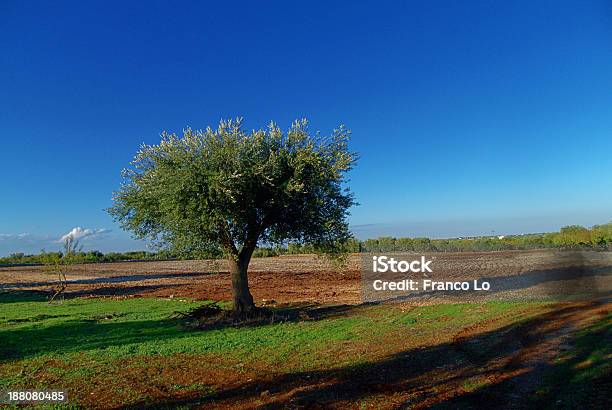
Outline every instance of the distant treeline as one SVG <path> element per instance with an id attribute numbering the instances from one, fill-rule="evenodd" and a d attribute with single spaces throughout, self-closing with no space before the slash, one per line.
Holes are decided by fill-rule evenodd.
<path id="1" fill-rule="evenodd" d="M 446 239 L 380 237 L 376 239 L 359 240 L 351 239 L 344 246 L 344 250 L 351 253 L 366 252 L 385 252 L 400 251 L 433 252 L 490 251 L 539 249 L 548 248 L 571 249 L 612 249 L 612 222 L 604 225 L 596 225 L 589 229 L 578 225 L 566 226 L 558 232 L 551 233 Z M 102 253 L 98 251 L 76 252 L 71 259 L 73 263 L 93 263 L 108 262 L 215 258 L 220 257 L 221 253 L 217 252 L 206 255 L 196 255 L 172 253 L 168 251 L 152 252 L 143 251 Z M 317 253 L 312 246 L 294 243 L 290 243 L 286 246 L 268 247 L 260 247 L 255 250 L 253 257 L 268 257 L 289 254 L 302 254 Z M 16 253 L 0 259 L 0 265 L 41 264 L 45 261 L 45 254 L 30 255 Z M 57 252 L 57 256 L 62 256 L 62 252 Z"/>
<path id="2" fill-rule="evenodd" d="M 573 249 L 612 249 L 612 222 L 604 225 L 596 225 L 589 229 L 578 225 L 567 226 L 562 228 L 559 232 L 549 233 L 516 235 L 478 237 L 443 239 L 415 238 L 404 237 L 400 238 L 388 237 L 382 237 L 360 241 L 352 238 L 346 245 L 346 251 L 351 252 L 381 252 L 404 251 L 429 252 L 493 251 L 541 249 L 546 248 Z M 257 249 L 255 256 L 275 256 L 285 254 L 295 254 L 314 253 L 314 249 L 308 245 L 290 244 L 286 247 L 262 248 Z"/>
<path id="3" fill-rule="evenodd" d="M 103 253 L 98 251 L 90 251 L 86 252 L 76 252 L 72 257 L 73 263 L 91 263 L 148 260 L 173 259 L 171 255 L 166 254 L 162 252 L 159 253 L 143 251 Z M 45 263 L 49 256 L 58 255 L 61 259 L 63 252 L 47 252 L 34 255 L 29 255 L 22 253 L 15 253 L 8 256 L 0 258 L 0 265 L 33 265 Z"/>

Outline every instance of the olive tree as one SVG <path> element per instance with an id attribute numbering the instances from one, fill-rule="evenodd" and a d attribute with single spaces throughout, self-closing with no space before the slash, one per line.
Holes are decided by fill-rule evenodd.
<path id="1" fill-rule="evenodd" d="M 181 136 L 163 132 L 158 145 L 142 145 L 129 167 L 123 171 L 124 182 L 113 198 L 114 204 L 108 211 L 122 227 L 142 239 L 149 239 L 176 251 L 199 252 L 222 251 L 228 261 L 231 275 L 234 313 L 247 313 L 255 307 L 249 288 L 247 270 L 257 243 L 282 244 L 292 241 L 309 244 L 322 253 L 333 253 L 350 238 L 346 217 L 355 200 L 346 185 L 346 174 L 356 162 L 356 154 L 348 150 L 349 130 L 341 126 L 329 136 L 309 132 L 306 120 L 295 121 L 285 133 L 272 122 L 267 128 L 245 132 L 240 119 L 221 121 L 217 129 L 193 130 L 187 127 Z"/>

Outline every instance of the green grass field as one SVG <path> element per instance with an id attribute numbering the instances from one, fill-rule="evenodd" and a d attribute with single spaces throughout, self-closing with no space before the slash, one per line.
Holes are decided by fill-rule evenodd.
<path id="1" fill-rule="evenodd" d="M 211 402 L 224 405 L 227 395 L 220 394 L 229 386 L 245 384 L 246 395 L 229 396 L 229 400 L 254 400 L 254 405 L 267 400 L 259 394 L 285 384 L 288 390 L 296 380 L 316 381 L 325 384 L 327 379 L 362 378 L 363 372 L 390 372 L 393 381 L 410 385 L 409 380 L 429 375 L 432 392 L 441 387 L 434 380 L 450 380 L 450 375 L 469 370 L 458 386 L 447 383 L 447 389 L 461 389 L 468 394 L 484 391 L 495 383 L 490 377 L 474 372 L 480 367 L 496 367 L 502 351 L 512 355 L 512 347 L 499 345 L 507 333 L 555 310 L 550 302 L 499 302 L 409 307 L 398 305 L 374 305 L 346 306 L 330 309 L 314 318 L 247 327 L 229 327 L 207 330 L 194 330 L 185 326 L 184 319 L 174 317 L 176 311 L 185 312 L 202 303 L 187 300 L 151 298 L 113 299 L 71 299 L 58 306 L 48 304 L 37 295 L 0 293 L 0 389 L 68 389 L 73 405 L 106 407 L 120 405 L 144 406 L 162 398 L 190 404 Z M 540 400 L 557 393 L 557 386 L 575 382 L 583 392 L 590 381 L 600 379 L 610 372 L 609 316 L 576 334 L 576 347 L 557 357 L 557 369 L 538 390 Z M 353 397 L 347 393 L 349 403 L 367 406 L 380 400 L 377 395 Z M 410 358 L 410 370 L 397 371 L 394 362 L 400 354 Z M 468 340 L 457 340 L 457 334 L 470 330 Z M 591 400 L 587 390 L 583 401 Z"/>

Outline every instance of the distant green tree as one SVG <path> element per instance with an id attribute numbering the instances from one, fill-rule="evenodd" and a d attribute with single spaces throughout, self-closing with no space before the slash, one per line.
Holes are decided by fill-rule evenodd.
<path id="1" fill-rule="evenodd" d="M 414 238 L 413 241 L 414 250 L 417 251 L 422 252 L 435 250 L 435 246 L 434 246 L 429 238 Z"/>
<path id="2" fill-rule="evenodd" d="M 378 240 L 378 246 L 380 251 L 383 252 L 391 252 L 396 250 L 395 247 L 395 238 L 391 237 L 379 237 Z"/>
<path id="3" fill-rule="evenodd" d="M 396 239 L 396 242 L 397 250 L 402 251 L 409 251 L 413 250 L 413 242 L 411 238 L 403 237 Z"/>
<path id="4" fill-rule="evenodd" d="M 569 225 L 561 228 L 559 233 L 553 237 L 553 242 L 559 246 L 574 246 L 579 245 L 583 246 L 591 244 L 591 231 L 584 227 L 579 225 Z"/>
<path id="5" fill-rule="evenodd" d="M 367 252 L 376 252 L 380 251 L 379 243 L 377 239 L 366 239 L 364 242 L 364 250 Z"/>
<path id="6" fill-rule="evenodd" d="M 607 223 L 609 224 L 598 225 L 592 226 L 591 240 L 594 245 L 603 245 L 612 244 L 612 223 Z"/>
<path id="7" fill-rule="evenodd" d="M 216 130 L 209 128 L 203 131 L 185 130 L 182 136 L 164 133 L 159 145 L 143 145 L 131 165 L 123 174 L 125 182 L 114 196 L 114 206 L 108 211 L 125 229 L 134 233 L 136 237 L 152 239 L 164 247 L 191 252 L 206 252 L 221 250 L 227 257 L 232 278 L 233 310 L 238 313 L 252 311 L 254 304 L 248 285 L 247 268 L 258 243 L 277 244 L 292 241 L 311 244 L 318 252 L 335 253 L 341 244 L 350 238 L 347 221 L 348 209 L 355 203 L 352 194 L 344 187 L 345 175 L 356 161 L 356 155 L 348 150 L 349 131 L 341 126 L 328 137 L 309 133 L 306 120 L 295 121 L 286 133 L 273 123 L 265 130 L 243 131 L 241 119 L 221 122 Z"/>

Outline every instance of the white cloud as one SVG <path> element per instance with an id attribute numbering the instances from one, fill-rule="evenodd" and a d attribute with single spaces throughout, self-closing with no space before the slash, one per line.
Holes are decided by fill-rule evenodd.
<path id="1" fill-rule="evenodd" d="M 32 235 L 28 233 L 22 233 L 18 234 L 0 234 L 0 240 L 17 240 L 28 239 L 32 237 Z"/>
<path id="2" fill-rule="evenodd" d="M 57 242 L 63 242 L 67 240 L 67 239 L 71 237 L 75 240 L 78 240 L 88 238 L 93 238 L 109 232 L 111 231 L 105 228 L 97 229 L 89 229 L 91 228 L 84 229 L 80 227 L 75 227 L 69 232 L 61 237 Z"/>

